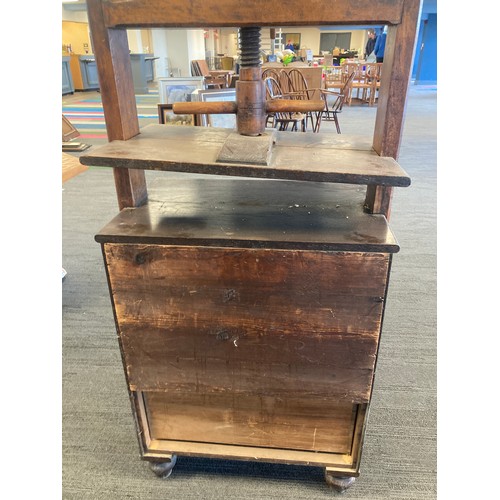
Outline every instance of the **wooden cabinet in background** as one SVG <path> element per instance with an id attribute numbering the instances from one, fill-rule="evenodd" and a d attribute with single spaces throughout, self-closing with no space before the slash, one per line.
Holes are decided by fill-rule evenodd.
<path id="1" fill-rule="evenodd" d="M 62 56 L 62 95 L 73 93 L 75 89 L 74 86 L 72 75 L 70 67 L 70 56 Z"/>
<path id="2" fill-rule="evenodd" d="M 98 73 L 95 58 L 91 55 L 86 55 L 72 54 L 70 57 L 70 66 L 74 83 L 75 90 L 95 90 L 99 89 Z"/>
<path id="3" fill-rule="evenodd" d="M 130 55 L 134 88 L 134 92 L 137 94 L 147 94 L 149 90 L 148 84 L 154 80 L 154 61 L 159 58 L 151 54 L 144 54 L 134 53 Z"/>

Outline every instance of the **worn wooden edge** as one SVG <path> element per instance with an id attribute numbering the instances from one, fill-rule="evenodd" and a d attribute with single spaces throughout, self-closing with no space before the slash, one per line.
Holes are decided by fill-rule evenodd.
<path id="1" fill-rule="evenodd" d="M 272 150 L 273 145 L 276 141 L 276 130 L 273 129 L 257 137 L 255 137 L 250 146 L 243 136 L 235 132 L 228 135 L 216 159 L 216 163 L 249 163 L 261 165 L 269 165 L 271 160 Z"/>
<path id="2" fill-rule="evenodd" d="M 136 236 L 100 233 L 95 235 L 95 241 L 101 244 L 111 243 L 118 244 L 150 244 L 193 247 L 197 246 L 221 248 L 262 249 L 285 250 L 295 251 L 296 250 L 312 251 L 335 252 L 353 252 L 380 253 L 398 253 L 400 249 L 399 245 L 395 244 L 364 244 L 360 250 L 360 244 L 326 243 L 321 243 L 297 241 L 279 241 L 275 240 L 263 241 L 261 240 L 257 241 L 241 239 L 229 239 L 215 238 L 211 240 L 194 238 L 165 238 L 153 236 Z"/>
<path id="3" fill-rule="evenodd" d="M 393 187 L 389 186 L 384 186 L 368 185 L 366 192 L 365 202 L 364 206 L 365 210 L 373 214 L 383 214 L 389 221 L 391 212 L 391 204 L 393 192 Z"/>
<path id="4" fill-rule="evenodd" d="M 144 454 L 150 442 L 149 431 L 144 431 L 150 427 L 144 424 L 143 414 L 144 404 L 143 400 L 141 405 L 141 401 L 142 397 L 138 398 L 136 393 L 130 389 L 129 377 L 126 368 L 125 354 L 120 333 L 118 318 L 115 307 L 115 303 L 111 296 L 111 304 L 118 344 L 122 363 L 122 367 L 125 379 L 134 422 L 140 454 Z M 108 290 L 112 290 L 109 272 L 109 268 L 106 256 L 104 245 L 101 245 L 101 248 L 108 287 Z"/>
<path id="5" fill-rule="evenodd" d="M 373 184 L 382 186 L 407 187 L 412 183 L 409 178 L 396 176 L 349 173 L 296 171 L 263 166 L 259 165 L 259 171 L 255 170 L 255 165 L 220 163 L 204 165 L 185 162 L 169 163 L 159 160 L 128 160 L 124 159 L 117 164 L 113 164 L 114 169 L 128 169 L 149 170 L 224 176 L 257 178 L 266 179 L 337 183 L 366 185 Z M 109 158 L 94 156 L 91 161 L 86 160 L 81 163 L 91 166 L 100 167 L 109 167 Z"/>
<path id="6" fill-rule="evenodd" d="M 89 154 L 80 155 L 80 162 L 85 165 L 99 167 L 112 167 L 116 169 L 149 170 L 256 178 L 368 185 L 372 184 L 384 186 L 407 187 L 411 184 L 411 179 L 392 157 L 379 157 L 364 141 L 352 139 L 350 143 L 344 139 L 340 140 L 336 148 L 336 138 L 319 134 L 313 134 L 307 137 L 298 137 L 298 144 L 290 145 L 290 138 L 282 133 L 276 133 L 276 142 L 272 149 L 270 165 L 260 165 L 245 163 L 218 163 L 214 160 L 206 161 L 175 158 L 171 160 L 165 152 L 165 157 L 153 158 L 135 157 L 139 148 L 154 147 L 158 150 L 165 150 L 187 137 L 192 141 L 206 142 L 210 148 L 222 147 L 231 130 L 214 128 L 209 130 L 201 127 L 185 127 L 181 132 L 178 128 L 151 124 L 143 128 L 140 135 L 125 141 L 116 140 L 97 148 Z M 319 155 L 332 155 L 331 161 L 335 163 L 343 160 L 334 156 L 345 155 L 347 151 L 355 160 L 359 153 L 359 165 L 350 158 L 349 163 L 357 164 L 340 171 L 316 170 L 298 169 L 281 165 L 276 166 L 271 159 L 279 154 L 295 157 L 305 150 L 317 151 Z M 363 162 L 375 160 L 387 169 L 393 169 L 393 173 L 376 173 L 363 171 Z"/>
<path id="7" fill-rule="evenodd" d="M 389 26 L 387 36 L 375 124 L 373 143 L 374 149 L 382 156 L 398 158 L 403 131 L 407 101 L 407 94 L 411 79 L 411 71 L 416 47 L 418 27 L 423 0 L 405 1 L 402 16 L 401 24 L 397 26 Z"/>
<path id="8" fill-rule="evenodd" d="M 359 471 L 364 439 L 368 417 L 368 413 L 370 402 L 357 405 L 357 413 L 352 444 L 351 454 L 353 462 L 353 466 L 356 470 L 359 476 Z M 373 389 L 373 382 L 372 384 L 370 400 Z"/>
<path id="9" fill-rule="evenodd" d="M 378 0 L 376 9 L 371 0 L 316 0 L 312 2 L 304 2 L 300 0 L 289 0 L 286 10 L 280 6 L 273 7 L 267 0 L 255 0 L 251 2 L 241 2 L 241 0 L 226 0 L 218 2 L 208 2 L 204 0 L 157 0 L 153 2 L 148 0 L 102 0 L 106 27 L 227 27 L 250 26 L 284 26 L 376 24 L 399 24 L 404 2 L 413 0 Z"/>
<path id="10" fill-rule="evenodd" d="M 119 139 L 126 140 L 139 134 L 139 124 L 133 84 L 133 77 L 126 29 L 107 29 L 104 25 L 102 2 L 98 0 L 87 0 L 87 6 L 89 25 L 97 67 L 106 127 L 109 140 Z M 122 169 L 114 171 L 115 185 L 119 209 L 131 206 L 139 206 L 147 200 L 147 187 L 144 172 L 131 172 Z"/>
<path id="11" fill-rule="evenodd" d="M 132 397 L 136 404 L 137 414 L 136 413 L 137 430 L 141 447 L 141 455 L 143 459 L 153 461 L 168 459 L 173 455 L 180 455 L 213 458 L 227 458 L 246 461 L 253 460 L 274 463 L 283 463 L 326 467 L 331 472 L 358 477 L 359 473 L 359 462 L 358 451 L 362 446 L 362 434 L 360 430 L 365 428 L 367 404 L 355 405 L 356 416 L 353 434 L 353 446 L 351 454 L 332 453 L 247 446 L 168 440 L 151 439 L 147 411 L 143 393 L 130 391 Z"/>
<path id="12" fill-rule="evenodd" d="M 386 309 L 385 306 L 382 310 L 382 314 L 380 320 L 379 338 L 375 358 L 375 363 L 373 368 L 373 372 L 372 381 L 369 398 L 370 402 L 371 401 L 374 389 L 377 366 L 379 358 L 380 345 L 382 337 Z M 387 275 L 385 283 L 384 299 L 384 303 L 386 304 L 389 290 L 391 273 L 393 260 L 390 254 L 387 269 Z M 370 407 L 369 406 L 365 409 L 366 413 L 365 421 L 369 420 L 368 419 L 369 411 Z"/>
<path id="13" fill-rule="evenodd" d="M 291 181 L 276 181 L 226 178 L 219 181 L 212 178 L 170 181 L 159 177 L 155 184 L 155 195 L 145 206 L 124 209 L 97 232 L 94 237 L 97 242 L 103 244 L 132 244 L 163 245 L 181 247 L 212 247 L 250 249 L 293 250 L 340 252 L 398 253 L 400 246 L 383 214 L 370 214 L 364 211 L 361 196 L 359 202 L 345 205 L 345 193 L 360 192 L 355 186 L 345 188 L 315 183 L 304 184 Z M 189 192 L 195 193 L 198 188 L 207 193 L 205 197 L 184 198 L 178 187 L 179 183 L 182 187 L 189 186 Z M 274 221 L 276 229 L 270 228 L 263 221 L 263 216 Z M 262 212 L 261 203 L 269 198 L 273 203 Z M 306 196 L 312 204 L 299 208 Z M 211 199 L 217 197 L 219 207 L 214 206 Z M 199 227 L 200 216 L 204 221 L 203 229 Z M 329 198 L 325 205 L 324 195 Z M 212 211 L 217 210 L 217 217 Z"/>
<path id="14" fill-rule="evenodd" d="M 137 427 L 136 427 L 141 445 L 141 452 L 144 454 L 149 447 L 152 441 L 150 433 L 150 427 L 146 409 L 146 403 L 142 392 L 134 392 L 129 389 L 132 398 L 135 403 L 137 411 L 136 416 Z"/>
<path id="15" fill-rule="evenodd" d="M 352 460 L 350 455 L 342 454 L 303 451 L 246 446 L 169 440 L 153 440 L 143 455 L 143 459 L 158 460 L 172 454 L 195 457 L 220 458 L 235 460 L 268 462 L 327 467 L 334 467 L 339 470 L 355 473 L 357 472 L 352 466 Z"/>

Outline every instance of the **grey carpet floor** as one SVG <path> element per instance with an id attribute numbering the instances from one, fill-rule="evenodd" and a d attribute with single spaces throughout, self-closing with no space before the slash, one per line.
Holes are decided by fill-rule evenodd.
<path id="1" fill-rule="evenodd" d="M 141 460 L 122 367 L 100 248 L 93 236 L 118 212 L 111 170 L 91 167 L 88 171 L 65 183 L 62 195 L 62 259 L 68 274 L 62 286 L 62 394 L 63 398 L 62 417 L 63 499 L 283 499 L 326 499 L 336 495 L 325 485 L 322 469 L 311 467 L 180 457 L 169 480 L 159 480 Z M 366 432 L 360 477 L 344 497 L 352 499 L 401 500 L 434 499 L 436 495 L 436 89 L 411 87 L 399 163 L 412 177 L 412 186 L 395 190 L 391 226 L 402 248 L 394 258 L 370 415 Z M 376 108 L 352 105 L 341 114 L 342 133 L 372 134 Z M 159 176 L 181 176 L 174 173 L 147 172 L 148 182 Z M 331 124 L 323 124 L 322 132 L 332 131 Z"/>

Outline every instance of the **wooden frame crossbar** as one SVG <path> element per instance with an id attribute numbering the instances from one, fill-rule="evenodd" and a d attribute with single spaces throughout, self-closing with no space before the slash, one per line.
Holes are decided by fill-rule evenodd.
<path id="1" fill-rule="evenodd" d="M 250 3 L 239 0 L 220 0 L 216 2 L 201 0 L 157 0 L 153 2 L 146 0 L 102 0 L 105 23 L 107 28 L 126 27 L 182 27 L 186 28 L 197 27 L 285 26 L 369 24 L 400 24 L 402 20 L 405 0 L 378 0 L 376 4 L 369 0 L 313 0 L 306 2 L 299 0 L 288 0 L 286 10 L 279 6 L 274 6 L 267 0 L 254 0 Z"/>
<path id="2" fill-rule="evenodd" d="M 418 23 L 420 16 L 422 0 L 315 0 L 305 3 L 300 0 L 289 0 L 286 9 L 263 0 L 244 2 L 237 0 L 153 0 L 87 0 L 89 22 L 100 82 L 102 101 L 109 140 L 127 140 L 139 134 L 139 129 L 126 28 L 178 27 L 269 26 L 299 26 L 388 24 L 388 28 L 383 71 L 372 148 L 381 156 L 398 157 L 403 127 L 407 92 L 410 80 Z M 147 201 L 147 189 L 144 170 L 115 169 L 114 174 L 119 208 L 138 206 Z M 389 219 L 392 192 L 392 188 L 378 185 L 368 185 L 365 208 L 372 213 L 382 213 Z"/>

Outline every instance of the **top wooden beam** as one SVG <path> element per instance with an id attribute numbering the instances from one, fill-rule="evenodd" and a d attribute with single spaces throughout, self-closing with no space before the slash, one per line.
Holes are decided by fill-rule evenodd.
<path id="1" fill-rule="evenodd" d="M 398 25 L 401 21 L 404 2 L 417 2 L 421 0 L 379 0 L 375 3 L 371 0 L 289 0 L 285 3 L 273 3 L 268 0 L 255 0 L 249 1 L 231 0 L 101 0 L 106 28 L 124 27 L 129 28 L 176 27 L 180 28 L 211 27 L 276 26 L 339 25 L 356 25 L 377 24 Z"/>

